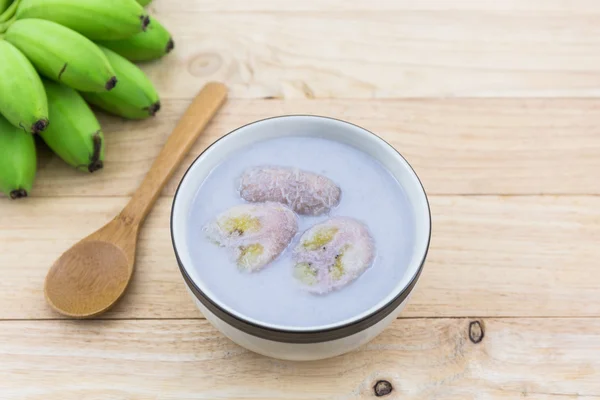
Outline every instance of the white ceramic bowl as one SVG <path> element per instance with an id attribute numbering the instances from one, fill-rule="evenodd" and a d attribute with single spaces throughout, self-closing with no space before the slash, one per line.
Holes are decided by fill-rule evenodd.
<path id="1" fill-rule="evenodd" d="M 217 140 L 194 161 L 180 182 L 172 204 L 171 217 L 171 228 L 172 242 L 182 275 L 191 295 L 204 315 L 219 331 L 238 344 L 254 352 L 275 358 L 291 360 L 312 360 L 333 357 L 353 350 L 374 338 L 394 320 L 406 304 L 423 268 L 428 251 L 431 233 L 431 221 L 429 205 L 425 191 L 415 172 L 404 158 L 393 147 L 371 132 L 350 123 L 326 117 L 307 115 L 292 115 L 265 119 L 243 126 Z M 188 215 L 198 188 L 214 167 L 234 152 L 255 142 L 286 135 L 293 136 L 313 136 L 342 142 L 356 147 L 376 159 L 391 172 L 403 187 L 407 195 L 414 214 L 416 225 L 413 253 L 404 275 L 390 294 L 374 307 L 338 325 L 291 330 L 259 323 L 222 304 L 210 296 L 211 291 L 204 284 L 198 271 L 194 269 L 187 241 Z"/>

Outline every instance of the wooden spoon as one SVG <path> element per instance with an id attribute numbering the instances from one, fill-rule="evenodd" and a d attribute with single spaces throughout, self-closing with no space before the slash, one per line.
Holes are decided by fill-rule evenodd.
<path id="1" fill-rule="evenodd" d="M 97 315 L 107 310 L 120 299 L 133 275 L 137 240 L 140 227 L 164 186 L 202 131 L 227 98 L 227 88 L 222 84 L 213 82 L 206 85 L 197 95 L 170 136 L 142 183 L 123 210 L 111 221 L 95 232 L 80 241 L 58 258 L 48 273 L 45 283 L 45 298 L 54 310 L 74 318 L 85 318 Z"/>

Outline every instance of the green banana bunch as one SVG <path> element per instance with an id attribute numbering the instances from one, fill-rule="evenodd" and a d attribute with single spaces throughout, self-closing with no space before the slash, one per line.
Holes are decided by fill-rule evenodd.
<path id="1" fill-rule="evenodd" d="M 114 71 L 104 55 L 93 42 L 76 32 L 57 23 L 39 19 L 25 19 L 15 21 L 6 32 L 4 38 L 20 50 L 31 62 L 41 75 L 56 81 L 60 81 L 77 90 L 96 92 L 111 90 L 117 83 Z"/>
<path id="2" fill-rule="evenodd" d="M 153 84 L 140 68 L 125 58 L 114 52 L 101 46 L 99 46 L 106 56 L 119 77 L 119 85 L 109 92 L 95 93 L 81 93 L 85 100 L 94 105 L 110 113 L 130 119 L 143 119 L 154 115 L 160 108 L 159 96 Z"/>
<path id="3" fill-rule="evenodd" d="M 0 40 L 0 86 L 0 113 L 13 125 L 27 132 L 36 133 L 44 130 L 48 124 L 48 113 L 47 98 L 40 77 L 30 62 L 16 47 L 4 40 Z"/>
<path id="4" fill-rule="evenodd" d="M 38 18 L 55 22 L 71 29 L 93 40 L 99 40 L 122 39 L 145 30 L 150 21 L 148 16 L 143 7 L 134 0 L 22 0 L 16 13 L 17 20 L 32 18 Z"/>
<path id="5" fill-rule="evenodd" d="M 7 119 L 0 115 L 0 191 L 14 199 L 25 197 L 30 193 L 34 182 L 37 166 L 37 157 L 35 143 L 33 135 L 24 132 L 10 123 Z"/>
<path id="6" fill-rule="evenodd" d="M 149 4 L 153 0 L 137 0 L 137 1 L 140 5 L 145 6 Z"/>
<path id="7" fill-rule="evenodd" d="M 112 50 L 133 62 L 155 60 L 167 54 L 174 48 L 174 42 L 168 30 L 156 19 L 152 17 L 152 22 L 144 32 L 141 32 L 127 38 L 119 40 L 96 41 L 96 43 Z"/>
<path id="8" fill-rule="evenodd" d="M 89 106 L 77 91 L 67 86 L 43 78 L 43 82 L 48 98 L 48 103 L 51 123 L 45 131 L 39 134 L 44 142 L 65 162 L 79 170 L 93 172 L 103 167 L 105 142 L 103 134 L 99 123 Z"/>

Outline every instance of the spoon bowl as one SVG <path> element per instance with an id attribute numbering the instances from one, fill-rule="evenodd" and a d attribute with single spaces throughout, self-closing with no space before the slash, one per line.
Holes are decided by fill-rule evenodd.
<path id="1" fill-rule="evenodd" d="M 76 318 L 85 318 L 97 315 L 109 309 L 124 293 L 133 274 L 134 268 L 134 250 L 136 246 L 137 235 L 121 223 L 119 219 L 114 219 L 102 229 L 79 242 L 61 255 L 51 268 L 46 278 L 45 293 L 46 299 L 53 309 L 65 315 Z M 113 238 L 125 238 L 125 240 L 113 242 Z"/>

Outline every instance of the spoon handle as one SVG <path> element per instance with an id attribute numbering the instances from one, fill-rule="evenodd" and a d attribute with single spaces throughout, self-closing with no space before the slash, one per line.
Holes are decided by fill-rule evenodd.
<path id="1" fill-rule="evenodd" d="M 204 86 L 194 99 L 183 115 L 162 149 L 143 181 L 119 216 L 129 224 L 138 225 L 142 223 L 165 185 L 203 130 L 225 101 L 227 97 L 227 87 L 219 82 L 210 82 Z"/>

